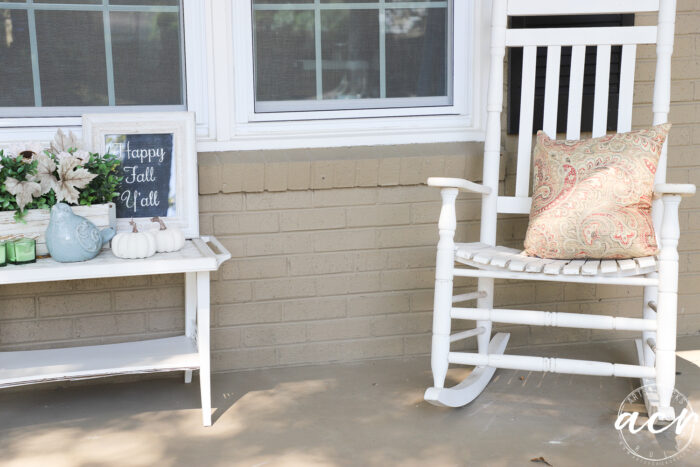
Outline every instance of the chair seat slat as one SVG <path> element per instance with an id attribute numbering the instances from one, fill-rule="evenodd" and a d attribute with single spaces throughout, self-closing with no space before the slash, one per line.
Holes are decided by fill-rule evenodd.
<path id="1" fill-rule="evenodd" d="M 520 253 L 520 251 L 515 249 L 500 246 L 494 247 L 489 246 L 489 247 L 478 250 L 472 257 L 472 261 L 480 264 L 487 265 L 492 264 L 499 267 L 504 267 L 507 262 L 514 256 Z"/>
<path id="2" fill-rule="evenodd" d="M 498 251 L 496 255 L 492 260 L 491 265 L 502 268 L 506 268 L 510 262 L 514 257 L 520 253 L 520 251 L 515 249 L 504 247 L 495 247 Z"/>
<path id="3" fill-rule="evenodd" d="M 490 264 L 491 261 L 496 252 L 493 248 L 488 248 L 479 251 L 474 255 L 472 259 L 477 263 L 484 264 Z"/>
<path id="4" fill-rule="evenodd" d="M 569 260 L 556 260 L 544 266 L 544 273 L 547 274 L 556 275 L 560 274 L 564 266 L 568 264 Z"/>
<path id="5" fill-rule="evenodd" d="M 557 260 L 537 258 L 536 260 L 527 263 L 525 267 L 525 271 L 530 272 L 536 272 L 538 273 L 543 271 L 544 267 L 552 262 Z"/>
<path id="6" fill-rule="evenodd" d="M 475 254 L 481 250 L 490 247 L 490 245 L 484 243 L 476 242 L 478 243 L 456 244 L 456 249 L 460 258 L 467 259 L 472 259 Z"/>
<path id="7" fill-rule="evenodd" d="M 616 273 L 618 270 L 618 266 L 617 261 L 613 260 L 603 260 L 601 261 L 600 270 L 602 274 L 605 274 Z"/>
<path id="8" fill-rule="evenodd" d="M 599 269 L 601 261 L 598 259 L 588 259 L 582 267 L 581 272 L 582 275 L 594 275 L 598 274 Z"/>
<path id="9" fill-rule="evenodd" d="M 635 261 L 631 259 L 624 259 L 622 260 L 617 260 L 620 270 L 624 272 L 635 270 L 637 269 L 637 265 Z"/>
<path id="10" fill-rule="evenodd" d="M 564 266 L 563 271 L 564 275 L 576 275 L 580 273 L 581 267 L 585 264 L 586 260 L 573 260 Z"/>
<path id="11" fill-rule="evenodd" d="M 656 260 L 654 256 L 647 256 L 649 257 L 645 257 L 635 258 L 635 260 L 639 266 L 640 269 L 645 269 L 654 268 L 656 265 Z"/>
<path id="12" fill-rule="evenodd" d="M 528 263 L 533 262 L 538 260 L 538 258 L 529 257 L 522 254 L 518 254 L 520 255 L 515 255 L 509 264 L 508 267 L 509 270 L 519 272 L 525 271 L 525 268 Z"/>

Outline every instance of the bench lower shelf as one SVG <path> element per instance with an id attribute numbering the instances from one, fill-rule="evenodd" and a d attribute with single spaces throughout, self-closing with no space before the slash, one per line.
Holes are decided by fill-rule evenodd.
<path id="1" fill-rule="evenodd" d="M 115 375 L 200 369 L 200 358 L 195 340 L 185 335 L 174 337 L 124 343 L 55 349 L 6 352 L 0 353 L 0 388 L 45 382 L 95 378 Z"/>

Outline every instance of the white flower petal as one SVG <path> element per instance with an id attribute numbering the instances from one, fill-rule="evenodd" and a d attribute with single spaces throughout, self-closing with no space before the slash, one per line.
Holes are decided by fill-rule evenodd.
<path id="1" fill-rule="evenodd" d="M 74 204 L 78 202 L 79 193 L 76 189 L 86 187 L 98 174 L 92 174 L 82 167 L 78 167 L 81 161 L 75 155 L 70 155 L 59 160 L 58 171 L 59 179 L 56 183 L 54 189 L 59 201 L 66 201 Z"/>
<path id="2" fill-rule="evenodd" d="M 20 211 L 23 210 L 26 205 L 32 202 L 33 198 L 41 196 L 41 187 L 38 183 L 30 181 L 23 181 L 21 182 L 12 177 L 7 177 L 5 184 L 7 191 L 15 196 Z"/>
<path id="3" fill-rule="evenodd" d="M 42 154 L 47 148 L 40 142 L 21 142 L 11 144 L 6 148 L 4 152 L 5 156 L 17 157 L 19 155 L 28 152 L 34 154 Z"/>
<path id="4" fill-rule="evenodd" d="M 82 164 L 88 162 L 90 158 L 90 154 L 88 151 L 82 150 L 77 150 L 73 152 L 74 156 L 81 160 Z"/>

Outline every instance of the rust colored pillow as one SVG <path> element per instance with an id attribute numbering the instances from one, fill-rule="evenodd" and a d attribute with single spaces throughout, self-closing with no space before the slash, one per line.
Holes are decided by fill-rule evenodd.
<path id="1" fill-rule="evenodd" d="M 671 125 L 663 124 L 647 129 L 583 140 L 551 140 L 543 131 L 538 132 L 533 156 L 534 168 L 533 196 L 529 223 L 524 246 L 527 254 L 544 258 L 564 259 L 585 258 L 616 259 L 648 256 L 657 254 L 658 250 L 650 213 L 655 172 L 663 144 Z"/>

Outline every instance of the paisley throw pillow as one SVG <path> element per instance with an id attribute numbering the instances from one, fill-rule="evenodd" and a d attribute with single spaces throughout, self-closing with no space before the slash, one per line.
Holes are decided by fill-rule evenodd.
<path id="1" fill-rule="evenodd" d="M 533 155 L 534 170 L 533 193 L 529 224 L 524 245 L 527 254 L 543 258 L 566 259 L 583 258 L 610 259 L 641 257 L 657 254 L 658 250 L 650 213 L 655 172 L 662 148 L 671 125 L 663 124 L 647 129 L 583 140 L 552 140 L 542 131 L 538 132 Z"/>

